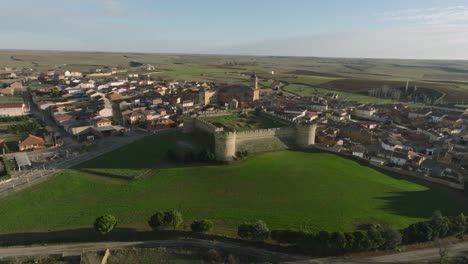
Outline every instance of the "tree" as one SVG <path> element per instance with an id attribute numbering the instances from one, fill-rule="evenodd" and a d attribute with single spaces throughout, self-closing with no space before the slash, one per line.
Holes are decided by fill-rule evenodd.
<path id="1" fill-rule="evenodd" d="M 439 263 L 441 264 L 445 263 L 445 261 L 448 256 L 450 247 L 451 247 L 451 243 L 448 239 L 444 239 L 442 240 L 438 238 L 437 237 L 436 242 L 437 246 L 439 250 Z"/>
<path id="2" fill-rule="evenodd" d="M 150 220 L 148 222 L 149 226 L 154 230 L 160 230 L 165 228 L 164 213 L 162 212 L 156 212 L 155 214 L 151 216 Z"/>
<path id="3" fill-rule="evenodd" d="M 385 242 L 379 229 L 375 228 L 371 228 L 371 229 L 367 231 L 367 235 L 369 239 L 370 243 L 370 249 L 377 249 L 381 248 L 384 243 Z"/>
<path id="4" fill-rule="evenodd" d="M 466 218 L 463 213 L 462 213 L 457 216 L 449 218 L 450 224 L 450 234 L 462 238 L 464 233 L 465 233 L 466 227 Z"/>
<path id="5" fill-rule="evenodd" d="M 433 236 L 433 232 L 432 225 L 428 222 L 417 222 L 419 223 L 412 224 L 407 228 L 405 230 L 404 234 L 405 242 L 408 243 L 420 242 L 424 242 L 432 240 Z"/>
<path id="6" fill-rule="evenodd" d="M 330 236 L 331 236 L 329 232 L 327 231 L 320 231 L 317 235 L 316 239 L 318 243 L 322 248 L 322 249 L 326 249 L 330 248 Z"/>
<path id="7" fill-rule="evenodd" d="M 270 232 L 268 227 L 264 221 L 260 220 L 259 219 L 252 227 L 252 239 L 254 240 L 263 241 L 269 238 Z"/>
<path id="8" fill-rule="evenodd" d="M 353 250 L 355 248 L 355 244 L 354 235 L 353 233 L 348 232 L 344 234 L 346 239 L 346 250 Z"/>
<path id="9" fill-rule="evenodd" d="M 357 250 L 364 251 L 370 249 L 371 245 L 370 239 L 369 238 L 366 232 L 359 231 L 355 231 L 354 233 L 353 231 L 354 241 L 354 249 Z"/>
<path id="10" fill-rule="evenodd" d="M 253 225 L 248 223 L 243 223 L 238 226 L 238 231 L 237 233 L 239 237 L 244 238 L 250 238 L 252 237 L 253 229 Z"/>
<path id="11" fill-rule="evenodd" d="M 94 226 L 95 230 L 99 232 L 102 235 L 106 235 L 110 233 L 115 227 L 117 224 L 117 220 L 115 216 L 109 214 L 98 217 L 95 221 Z"/>
<path id="12" fill-rule="evenodd" d="M 175 210 L 172 210 L 174 211 L 170 211 L 164 212 L 164 224 L 166 227 L 169 226 L 173 227 L 174 231 L 183 221 L 183 217 L 182 215 L 179 211 Z"/>
<path id="13" fill-rule="evenodd" d="M 330 237 L 330 246 L 335 249 L 340 251 L 345 249 L 347 245 L 347 240 L 345 236 L 342 232 L 333 232 Z"/>
<path id="14" fill-rule="evenodd" d="M 198 232 L 203 233 L 207 232 L 211 230 L 213 226 L 213 222 L 209 220 L 205 219 L 201 220 L 192 222 L 191 226 L 191 230 L 194 232 Z"/>
<path id="15" fill-rule="evenodd" d="M 433 237 L 436 238 L 443 238 L 447 236 L 449 232 L 450 228 L 450 223 L 448 218 L 443 216 L 441 212 L 439 210 L 435 210 L 430 220 L 433 231 Z"/>
<path id="16" fill-rule="evenodd" d="M 390 227 L 385 227 L 381 232 L 384 242 L 382 246 L 383 249 L 395 249 L 397 246 L 401 244 L 402 240 L 402 233 L 397 230 Z"/>

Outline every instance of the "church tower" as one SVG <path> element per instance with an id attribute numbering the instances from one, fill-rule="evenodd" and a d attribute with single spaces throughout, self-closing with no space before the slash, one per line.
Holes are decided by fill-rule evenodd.
<path id="1" fill-rule="evenodd" d="M 251 89 L 256 90 L 258 90 L 258 75 L 257 77 L 256 72 L 252 72 L 254 73 L 251 75 L 250 81 L 250 85 Z"/>

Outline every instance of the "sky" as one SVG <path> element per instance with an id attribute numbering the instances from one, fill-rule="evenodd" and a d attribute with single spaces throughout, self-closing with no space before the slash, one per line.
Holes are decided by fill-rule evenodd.
<path id="1" fill-rule="evenodd" d="M 468 0 L 259 0 L 40 0 L 0 0 L 0 49 L 18 49 L 104 51 L 251 55 L 382 58 L 445 59 L 468 59 Z"/>

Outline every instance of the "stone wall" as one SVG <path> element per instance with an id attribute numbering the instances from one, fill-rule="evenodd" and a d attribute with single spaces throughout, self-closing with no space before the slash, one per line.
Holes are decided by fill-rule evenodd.
<path id="1" fill-rule="evenodd" d="M 202 119 L 194 119 L 194 128 L 197 129 L 201 130 L 208 133 L 213 134 L 219 132 L 223 132 L 224 129 L 219 127 L 217 127 L 209 122 Z"/>
<path id="2" fill-rule="evenodd" d="M 315 144 L 315 134 L 316 124 L 298 124 L 291 122 L 286 118 L 282 119 L 282 122 L 291 125 L 287 127 L 264 129 L 240 132 L 228 132 L 223 129 L 216 126 L 205 120 L 193 117 L 185 116 L 183 128 L 184 133 L 190 133 L 196 130 L 200 130 L 212 134 L 215 140 L 215 147 L 214 152 L 218 160 L 224 161 L 228 161 L 233 159 L 237 151 L 247 151 L 252 153 L 285 149 L 297 147 L 302 148 L 307 148 L 311 145 Z M 230 115 L 235 112 L 227 111 L 217 111 L 200 113 L 199 117 L 204 117 Z M 269 116 L 278 120 L 280 119 L 275 116 Z"/>

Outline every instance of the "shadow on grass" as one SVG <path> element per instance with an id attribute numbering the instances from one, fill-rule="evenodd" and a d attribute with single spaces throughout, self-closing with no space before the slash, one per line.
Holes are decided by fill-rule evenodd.
<path id="1" fill-rule="evenodd" d="M 224 242 L 237 245 L 233 247 L 228 245 L 231 250 L 235 250 L 239 248 L 248 247 L 257 248 L 267 250 L 274 252 L 293 253 L 302 253 L 298 248 L 275 244 L 271 244 L 262 242 L 244 240 L 209 234 L 196 233 L 187 231 L 164 230 L 160 231 L 140 231 L 130 228 L 116 228 L 109 234 L 105 236 L 100 235 L 93 228 L 82 228 L 78 229 L 72 229 L 59 231 L 26 233 L 0 234 L 0 246 L 11 246 L 41 244 L 76 243 L 109 242 L 155 241 L 158 240 L 180 240 L 181 244 L 168 243 L 167 246 L 182 247 L 204 248 L 209 249 L 214 247 L 222 247 L 222 245 L 215 245 L 211 243 L 191 243 L 190 241 L 194 239 L 215 242 Z M 142 245 L 139 247 L 147 247 L 150 245 Z M 184 244 L 182 241 L 188 241 Z"/>

